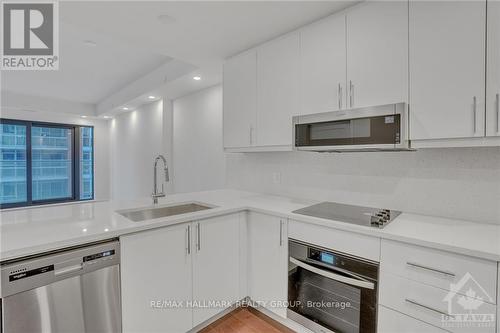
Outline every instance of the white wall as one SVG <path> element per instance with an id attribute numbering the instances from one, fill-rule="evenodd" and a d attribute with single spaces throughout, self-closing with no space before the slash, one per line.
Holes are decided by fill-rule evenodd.
<path id="1" fill-rule="evenodd" d="M 166 146 L 171 141 L 163 136 L 167 128 L 170 110 L 170 104 L 167 100 L 165 110 L 166 115 L 164 118 L 164 104 L 161 100 L 144 105 L 133 111 L 116 116 L 111 122 L 112 164 L 112 190 L 113 199 L 133 199 L 151 196 L 153 186 L 153 166 L 154 158 L 159 154 L 164 154 L 171 166 L 171 157 L 168 153 L 170 149 Z M 158 169 L 159 188 L 164 179 L 159 167 Z M 164 189 L 169 190 L 169 186 Z"/>
<path id="2" fill-rule="evenodd" d="M 219 85 L 176 100 L 173 104 L 173 138 L 174 184 L 175 192 L 189 192 L 223 188 L 225 181 L 225 161 L 222 138 L 222 87 Z"/>
<path id="3" fill-rule="evenodd" d="M 2 104 L 0 115 L 3 118 L 60 123 L 94 126 L 94 144 L 95 200 L 108 200 L 110 197 L 110 148 L 109 121 L 92 117 L 83 119 L 78 115 L 74 114 L 75 110 L 85 111 L 89 111 L 89 106 L 86 104 L 76 103 L 32 96 L 23 96 L 16 94 L 9 94 L 7 99 L 2 98 Z M 8 96 L 5 92 L 2 92 L 2 97 Z"/>
<path id="4" fill-rule="evenodd" d="M 462 148 L 421 150 L 417 152 L 323 154 L 306 152 L 235 154 L 227 154 L 227 186 L 233 188 L 304 198 L 396 209 L 410 212 L 483 222 L 500 223 L 500 148 Z M 273 175 L 276 171 L 281 174 L 281 183 L 273 183 Z"/>

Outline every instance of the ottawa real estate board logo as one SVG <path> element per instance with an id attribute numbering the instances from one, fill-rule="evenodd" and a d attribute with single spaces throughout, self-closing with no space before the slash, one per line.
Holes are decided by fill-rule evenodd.
<path id="1" fill-rule="evenodd" d="M 38 1 L 34 0 L 29 2 L 11 1 L 1 1 L 1 14 L 2 23 L 0 24 L 2 41 L 1 42 L 1 70 L 57 70 L 59 62 L 59 42 L 58 5 L 57 1 Z"/>

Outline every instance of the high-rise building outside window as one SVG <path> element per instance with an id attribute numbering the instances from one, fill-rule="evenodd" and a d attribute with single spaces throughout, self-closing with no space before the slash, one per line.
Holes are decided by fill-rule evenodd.
<path id="1" fill-rule="evenodd" d="M 0 119 L 0 208 L 6 208 L 69 201 L 88 200 L 94 198 L 94 174 L 93 141 L 94 132 L 93 127 L 83 126 Z"/>

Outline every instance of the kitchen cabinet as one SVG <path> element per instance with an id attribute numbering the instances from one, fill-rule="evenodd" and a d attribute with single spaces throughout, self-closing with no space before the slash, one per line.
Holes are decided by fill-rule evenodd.
<path id="1" fill-rule="evenodd" d="M 410 1 L 410 42 L 410 112 L 411 140 L 418 140 L 484 137 L 485 132 L 485 51 L 486 1 L 438 1 Z"/>
<path id="2" fill-rule="evenodd" d="M 232 148 L 249 147 L 255 144 L 255 132 L 257 100 L 257 55 L 255 50 L 251 50 L 247 52 L 234 57 L 227 60 L 224 65 L 223 92 L 223 125 L 224 148 Z"/>
<path id="3" fill-rule="evenodd" d="M 249 290 L 250 298 L 255 302 L 273 312 L 286 318 L 287 284 L 288 278 L 287 274 L 288 260 L 288 252 L 287 223 L 286 219 L 258 213 L 250 212 L 248 218 L 248 238 L 249 258 L 248 262 L 249 268 Z"/>
<path id="4" fill-rule="evenodd" d="M 476 282 L 490 295 L 495 295 L 497 287 L 497 263 L 490 261 L 456 254 L 448 252 L 387 240 L 381 240 L 381 264 L 380 268 L 381 272 L 391 273 L 408 279 L 417 281 L 421 283 L 443 289 L 449 289 L 451 283 L 458 285 L 463 277 L 468 273 L 472 274 Z"/>
<path id="5" fill-rule="evenodd" d="M 210 301 L 216 301 L 215 306 L 193 308 L 193 325 L 195 326 L 210 318 L 224 309 L 226 304 L 232 304 L 239 300 L 239 224 L 238 215 L 227 215 L 209 219 L 194 223 L 193 230 L 194 234 L 193 275 L 193 299 L 196 304 L 205 305 Z"/>
<path id="6" fill-rule="evenodd" d="M 298 113 L 299 105 L 299 37 L 298 33 L 292 33 L 265 44 L 258 49 L 257 54 L 257 129 L 257 146 L 292 146 L 292 116 Z"/>
<path id="7" fill-rule="evenodd" d="M 378 332 L 385 333 L 446 333 L 446 331 L 413 318 L 382 306 L 379 306 L 378 313 Z"/>
<path id="8" fill-rule="evenodd" d="M 461 255 L 439 250 L 388 240 L 382 240 L 381 247 L 379 294 L 379 304 L 440 328 L 448 324 L 452 324 L 443 328 L 447 331 L 459 333 L 470 332 L 471 327 L 464 325 L 452 325 L 455 323 L 443 322 L 443 314 L 459 315 L 469 311 L 461 303 L 479 303 L 479 308 L 472 309 L 471 316 L 479 313 L 494 316 L 497 310 L 496 299 L 497 289 L 497 262 Z M 495 332 L 496 323 L 486 322 L 480 327 L 474 327 L 474 332 Z M 386 318 L 381 313 L 378 320 L 383 322 Z M 391 327 L 387 321 L 383 326 Z"/>
<path id="9" fill-rule="evenodd" d="M 458 325 L 451 321 L 443 321 L 443 317 L 464 314 L 469 314 L 474 315 L 482 314 L 494 317 L 496 313 L 496 305 L 488 302 L 486 296 L 478 286 L 473 283 L 464 283 L 465 288 L 481 298 L 456 294 L 452 291 L 434 287 L 415 281 L 403 278 L 393 274 L 382 272 L 380 280 L 379 304 L 415 318 L 437 327 L 442 327 L 451 332 L 456 333 L 471 333 L 471 327 L 464 325 Z M 496 323 L 485 320 L 482 326 L 473 327 L 473 333 L 496 333 Z M 481 307 L 469 310 L 461 303 L 465 304 L 478 303 Z M 461 284 L 456 288 L 464 288 Z M 460 322 L 463 324 L 468 322 Z"/>
<path id="10" fill-rule="evenodd" d="M 488 17 L 487 21 L 488 25 L 487 30 L 487 72 L 486 127 L 486 136 L 500 136 L 500 2 L 496 1 L 488 1 L 487 6 L 487 13 Z"/>
<path id="11" fill-rule="evenodd" d="M 123 332 L 170 332 L 175 333 L 186 332 L 224 309 L 239 298 L 239 274 L 240 270 L 239 257 L 239 213 L 219 217 L 126 235 L 120 238 L 121 252 L 121 271 Z"/>
<path id="12" fill-rule="evenodd" d="M 189 253 L 188 233 L 190 228 L 189 223 L 165 228 L 160 228 L 120 237 L 121 255 L 122 322 L 124 332 L 186 332 L 192 328 L 192 310 L 186 306 L 174 307 L 175 303 L 167 304 L 162 304 L 163 301 L 168 301 L 181 303 L 190 300 L 192 296 L 192 257 Z"/>
<path id="13" fill-rule="evenodd" d="M 408 101 L 408 3 L 404 1 L 377 1 L 364 3 L 347 12 L 347 78 L 348 108 L 388 104 Z"/>
<path id="14" fill-rule="evenodd" d="M 334 15 L 312 24 L 306 27 L 300 31 L 300 42 L 301 46 L 300 63 L 300 67 L 301 73 L 300 77 L 301 105 L 300 113 L 302 115 L 322 112 L 337 111 L 346 107 L 346 29 L 345 14 L 340 15 Z"/>

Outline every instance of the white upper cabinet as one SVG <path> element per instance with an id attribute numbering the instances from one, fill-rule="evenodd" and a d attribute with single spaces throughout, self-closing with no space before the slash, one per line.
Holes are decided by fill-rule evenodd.
<path id="1" fill-rule="evenodd" d="M 347 108 L 361 107 L 403 102 L 407 102 L 408 90 L 408 3 L 404 1 L 377 1 L 362 4 L 347 12 Z"/>
<path id="2" fill-rule="evenodd" d="M 223 114 L 224 122 L 223 130 L 224 134 L 224 148 L 231 148 L 248 147 L 255 144 L 255 130 L 257 99 L 257 57 L 255 49 L 229 59 L 224 65 L 223 92 L 223 106 L 224 110 Z"/>
<path id="3" fill-rule="evenodd" d="M 500 53 L 500 1 L 488 1 L 488 20 L 487 18 L 488 25 L 487 32 L 488 36 L 487 41 L 488 58 L 487 63 L 487 91 L 486 114 L 486 136 L 500 136 Z"/>
<path id="4" fill-rule="evenodd" d="M 264 45 L 258 49 L 257 60 L 257 77 L 258 85 L 257 92 L 258 99 L 257 116 L 257 146 L 292 146 L 292 116 L 298 113 L 299 105 L 299 33 L 293 33 L 272 41 Z"/>
<path id="5" fill-rule="evenodd" d="M 485 135 L 485 45 L 486 5 L 485 1 L 410 1 L 410 123 L 412 140 L 481 137 Z"/>
<path id="6" fill-rule="evenodd" d="M 300 35 L 301 53 L 300 57 L 301 69 L 300 83 L 301 95 L 301 104 L 300 115 L 323 112 L 336 111 L 346 107 L 346 44 L 345 15 L 334 15 L 311 25 L 301 30 Z"/>

